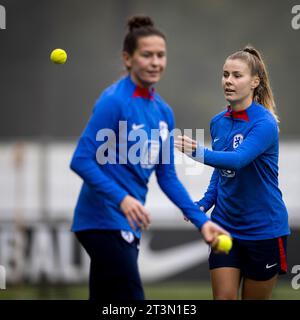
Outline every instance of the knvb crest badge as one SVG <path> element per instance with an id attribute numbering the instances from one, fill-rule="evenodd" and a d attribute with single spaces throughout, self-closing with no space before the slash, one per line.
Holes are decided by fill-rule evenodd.
<path id="1" fill-rule="evenodd" d="M 0 265 L 0 290 L 5 290 L 6 288 L 6 274 L 5 267 Z"/>
<path id="2" fill-rule="evenodd" d="M 4 6 L 0 5 L 0 29 L 6 29 L 6 11 Z"/>
<path id="3" fill-rule="evenodd" d="M 234 136 L 233 141 L 233 148 L 235 149 L 242 143 L 244 138 L 242 134 L 238 134 Z"/>

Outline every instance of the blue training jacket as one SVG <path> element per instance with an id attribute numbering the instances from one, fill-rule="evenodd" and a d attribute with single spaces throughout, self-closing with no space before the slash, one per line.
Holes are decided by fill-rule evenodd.
<path id="1" fill-rule="evenodd" d="M 154 90 L 143 89 L 136 86 L 128 75 L 106 89 L 97 101 L 90 119 L 80 138 L 71 162 L 70 167 L 83 179 L 83 183 L 76 206 L 72 228 L 73 232 L 90 229 L 124 230 L 133 232 L 138 238 L 142 235 L 140 229 L 132 230 L 125 216 L 120 209 L 120 204 L 126 195 L 131 195 L 144 204 L 148 190 L 147 186 L 151 173 L 155 171 L 159 186 L 172 202 L 178 206 L 189 220 L 199 229 L 208 219 L 193 202 L 185 189 L 178 179 L 174 168 L 174 142 L 169 133 L 174 127 L 174 116 L 171 109 Z M 157 135 L 151 135 L 151 129 L 157 132 Z M 164 154 L 166 159 L 162 161 Z"/>
<path id="2" fill-rule="evenodd" d="M 278 173 L 279 133 L 277 122 L 272 114 L 262 105 L 253 102 L 247 109 L 237 112 L 229 110 L 223 111 L 212 119 L 210 127 L 213 151 L 198 145 L 197 152 L 198 157 L 194 154 L 194 159 L 203 162 L 204 155 L 204 163 L 215 168 L 213 172 L 209 186 L 204 196 L 197 204 L 204 207 L 206 211 L 215 205 L 210 218 L 225 228 L 234 237 L 247 240 L 259 240 L 279 237 L 290 234 L 287 210 L 282 199 L 282 194 L 278 186 Z"/>

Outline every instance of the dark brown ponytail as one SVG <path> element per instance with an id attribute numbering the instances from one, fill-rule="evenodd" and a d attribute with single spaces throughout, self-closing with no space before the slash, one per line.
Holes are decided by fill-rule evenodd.
<path id="1" fill-rule="evenodd" d="M 134 16 L 129 19 L 127 23 L 128 28 L 129 30 L 126 36 L 125 37 L 123 44 L 123 51 L 129 53 L 127 54 L 132 55 L 137 48 L 138 44 L 138 39 L 142 37 L 153 36 L 151 35 L 156 35 L 166 40 L 165 36 L 161 31 L 156 28 L 155 28 L 153 20 L 149 17 L 140 15 L 141 16 Z"/>

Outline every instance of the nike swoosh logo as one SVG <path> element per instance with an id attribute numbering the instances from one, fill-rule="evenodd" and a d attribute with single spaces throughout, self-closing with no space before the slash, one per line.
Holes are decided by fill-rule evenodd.
<path id="1" fill-rule="evenodd" d="M 145 125 L 144 124 L 140 124 L 140 125 L 133 124 L 132 127 L 133 130 L 137 130 L 143 128 Z"/>
<path id="2" fill-rule="evenodd" d="M 267 264 L 266 266 L 266 270 L 267 269 L 271 268 L 277 265 L 277 263 L 270 265 Z"/>
<path id="3" fill-rule="evenodd" d="M 212 141 L 214 142 L 218 142 L 216 141 L 220 140 L 220 138 L 216 138 Z"/>
<path id="4" fill-rule="evenodd" d="M 208 258 L 208 245 L 202 240 L 197 240 L 190 243 L 176 246 L 175 247 L 157 251 L 151 250 L 150 245 L 151 237 L 147 235 L 143 235 L 139 254 L 140 255 L 139 260 L 141 275 L 144 280 L 151 281 L 161 280 L 188 269 L 200 263 L 206 262 Z"/>

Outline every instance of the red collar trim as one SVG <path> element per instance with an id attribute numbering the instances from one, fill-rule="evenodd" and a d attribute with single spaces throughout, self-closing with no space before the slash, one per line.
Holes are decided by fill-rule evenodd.
<path id="1" fill-rule="evenodd" d="M 135 90 L 133 94 L 133 98 L 140 97 L 147 99 L 153 100 L 154 96 L 155 90 L 154 88 L 149 89 L 147 88 L 143 88 L 136 86 Z"/>
<path id="2" fill-rule="evenodd" d="M 244 120 L 248 122 L 251 120 L 249 118 L 246 110 L 236 111 L 231 110 L 230 106 L 227 106 L 227 111 L 224 116 L 228 116 L 229 117 L 231 116 L 233 118 Z"/>

